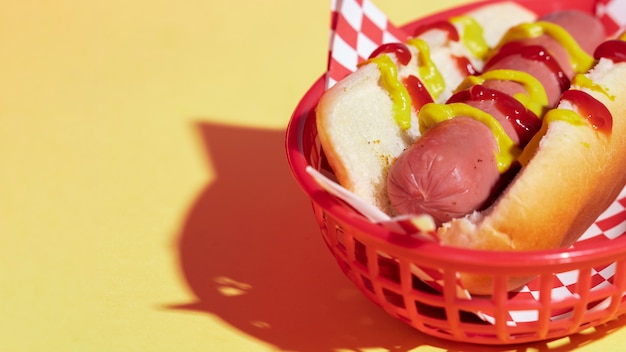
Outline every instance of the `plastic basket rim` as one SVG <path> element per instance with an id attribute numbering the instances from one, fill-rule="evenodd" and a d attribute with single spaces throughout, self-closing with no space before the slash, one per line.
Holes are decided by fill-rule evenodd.
<path id="1" fill-rule="evenodd" d="M 297 104 L 287 125 L 285 133 L 285 151 L 290 169 L 299 186 L 311 200 L 341 222 L 358 230 L 367 236 L 366 241 L 383 245 L 406 257 L 417 256 L 438 261 L 443 259 L 446 263 L 471 264 L 478 266 L 488 266 L 494 263 L 510 268 L 529 267 L 541 267 L 546 265 L 580 263 L 620 256 L 626 258 L 626 234 L 615 239 L 600 242 L 600 244 L 588 244 L 584 246 L 559 249 L 522 251 L 502 251 L 482 250 L 445 246 L 434 242 L 413 238 L 395 243 L 389 239 L 398 237 L 382 227 L 370 222 L 355 211 L 350 209 L 319 186 L 304 169 L 310 165 L 303 154 L 302 133 L 310 116 L 314 116 L 314 110 L 320 97 L 324 90 L 325 74 L 322 74 L 308 89 Z M 487 0 L 460 6 L 434 15 L 441 17 L 452 13 L 465 11 L 482 3 L 495 3 L 503 0 Z M 403 25 L 403 29 L 411 28 L 424 19 L 419 19 Z M 588 3 L 595 4 L 594 0 Z"/>

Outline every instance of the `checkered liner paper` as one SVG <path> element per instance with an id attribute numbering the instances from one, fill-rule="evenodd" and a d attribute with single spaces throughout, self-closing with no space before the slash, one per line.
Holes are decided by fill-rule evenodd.
<path id="1" fill-rule="evenodd" d="M 409 35 L 393 25 L 386 15 L 369 0 L 331 0 L 331 30 L 330 35 L 328 69 L 326 75 L 326 88 L 330 87 L 347 75 L 357 69 L 357 65 L 367 59 L 371 53 L 381 44 L 405 41 Z M 574 246 L 583 246 L 596 241 L 608 241 L 626 233 L 626 187 L 615 202 L 599 218 L 596 222 L 579 240 Z M 615 33 L 626 27 L 626 0 L 597 0 L 596 5 L 596 14 L 607 28 Z M 578 275 L 577 271 L 555 274 L 554 285 L 551 293 L 553 300 L 573 295 L 573 289 Z M 614 264 L 605 267 L 595 268 L 591 290 L 597 290 L 611 283 L 616 270 Z M 443 287 L 443 275 L 437 271 L 414 267 L 415 274 L 424 282 L 440 291 Z M 531 282 L 513 294 L 512 300 L 539 299 L 539 282 Z M 537 312 L 513 312 L 508 318 L 508 324 L 513 325 L 517 323 L 538 321 Z M 566 318 L 571 311 L 554 312 L 552 319 Z M 457 290 L 459 297 L 467 299 L 471 298 L 468 292 L 459 286 Z M 482 313 L 477 314 L 486 321 L 493 322 L 493 317 Z M 589 310 L 602 309 L 606 302 L 600 302 Z"/>
<path id="2" fill-rule="evenodd" d="M 350 73 L 356 70 L 358 64 L 366 60 L 372 51 L 381 44 L 393 42 L 403 41 L 409 36 L 390 21 L 384 13 L 380 10 L 369 0 L 331 0 L 331 25 L 328 67 L 326 79 L 326 87 L 328 88 Z M 616 31 L 620 28 L 626 28 L 626 0 L 597 0 L 597 15 L 608 28 Z"/>

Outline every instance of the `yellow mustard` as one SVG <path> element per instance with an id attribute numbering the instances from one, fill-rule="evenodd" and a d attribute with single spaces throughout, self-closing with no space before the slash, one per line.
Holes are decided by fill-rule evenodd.
<path id="1" fill-rule="evenodd" d="M 526 146 L 518 158 L 518 161 L 521 167 L 525 167 L 530 161 L 539 147 L 540 142 L 547 132 L 549 124 L 555 121 L 563 121 L 575 125 L 581 125 L 586 123 L 580 115 L 574 111 L 566 109 L 560 109 L 556 108 L 548 111 L 544 116 L 541 128 L 530 141 Z"/>
<path id="2" fill-rule="evenodd" d="M 548 105 L 548 98 L 544 87 L 537 78 L 525 72 L 515 70 L 501 69 L 488 71 L 478 76 L 468 76 L 460 85 L 457 89 L 457 91 L 469 88 L 474 85 L 482 84 L 486 81 L 491 80 L 508 80 L 516 82 L 523 86 L 528 94 L 519 93 L 514 95 L 514 98 L 538 116 L 541 116 Z"/>
<path id="3" fill-rule="evenodd" d="M 583 87 L 596 92 L 600 93 L 604 95 L 608 98 L 613 101 L 615 100 L 615 96 L 610 94 L 609 93 L 607 88 L 594 82 L 584 74 L 576 74 L 572 80 L 571 86 Z"/>
<path id="4" fill-rule="evenodd" d="M 411 99 L 407 90 L 398 78 L 397 68 L 395 64 L 388 55 L 380 55 L 367 61 L 377 64 L 380 71 L 381 75 L 381 81 L 385 89 L 388 93 L 392 100 L 393 106 L 394 119 L 400 128 L 404 130 L 410 128 L 411 122 Z"/>
<path id="5" fill-rule="evenodd" d="M 479 109 L 463 103 L 452 103 L 448 104 L 428 103 L 423 106 L 419 113 L 419 126 L 422 134 L 437 123 L 460 116 L 466 116 L 474 119 L 486 125 L 492 132 L 498 146 L 498 150 L 495 154 L 498 169 L 502 174 L 507 170 L 520 154 L 519 149 L 505 131 L 501 124 L 491 115 Z"/>
<path id="6" fill-rule="evenodd" d="M 399 81 L 397 67 L 388 55 L 384 54 L 368 60 L 363 64 L 371 62 L 377 65 L 381 73 L 381 81 L 391 98 L 393 103 L 394 118 L 399 127 L 404 130 L 410 128 L 411 122 L 411 97 L 404 85 Z M 441 73 L 432 59 L 430 55 L 430 48 L 427 42 L 419 38 L 412 38 L 407 41 L 407 44 L 411 45 L 417 49 L 417 67 L 419 76 L 426 89 L 433 99 L 437 99 L 445 89 L 445 82 Z M 478 58 L 482 58 L 488 53 L 488 47 L 484 40 L 483 36 L 482 27 L 473 18 L 466 16 L 459 16 L 452 19 L 453 23 L 457 23 L 463 25 L 463 33 L 460 39 L 472 54 Z"/>
<path id="7" fill-rule="evenodd" d="M 463 44 L 475 58 L 483 59 L 487 55 L 489 48 L 484 38 L 483 29 L 479 23 L 473 18 L 469 16 L 458 16 L 450 19 L 451 23 L 462 26 L 463 30 L 460 39 Z"/>
<path id="8" fill-rule="evenodd" d="M 583 125 L 588 123 L 588 120 L 576 112 L 568 109 L 560 109 L 556 108 L 547 112 L 544 117 L 544 124 L 548 124 L 554 121 L 564 121 L 574 125 Z M 577 74 L 572 81 L 572 86 L 588 89 L 605 95 L 611 100 L 615 100 L 615 96 L 610 95 L 607 90 L 607 88 L 592 81 L 590 78 L 583 74 Z"/>
<path id="9" fill-rule="evenodd" d="M 514 27 L 507 32 L 502 39 L 496 50 L 507 42 L 525 39 L 538 37 L 545 34 L 550 36 L 556 40 L 564 47 L 568 54 L 574 71 L 579 73 L 586 72 L 594 65 L 595 61 L 593 57 L 588 54 L 581 48 L 573 37 L 564 29 L 560 26 L 556 24 L 544 21 L 539 21 L 534 23 L 525 23 Z"/>
<path id="10" fill-rule="evenodd" d="M 535 153 L 539 146 L 540 141 L 546 133 L 549 124 L 555 121 L 563 121 L 576 126 L 588 124 L 588 120 L 573 110 L 557 108 L 548 111 L 543 118 L 543 123 L 541 129 L 527 145 L 519 157 L 518 161 L 522 167 L 526 166 Z M 584 74 L 580 73 L 574 76 L 571 86 L 576 87 L 586 88 L 599 93 L 603 94 L 613 101 L 615 96 L 610 95 L 605 87 L 594 82 Z"/>
<path id="11" fill-rule="evenodd" d="M 545 114 L 544 118 L 545 124 L 549 124 L 555 121 L 563 121 L 573 125 L 585 125 L 587 122 L 581 115 L 574 111 L 567 109 L 552 109 Z"/>
<path id="12" fill-rule="evenodd" d="M 414 46 L 417 50 L 417 62 L 419 75 L 422 82 L 429 93 L 435 100 L 445 90 L 445 83 L 443 77 L 433 61 L 432 60 L 430 54 L 430 48 L 426 41 L 418 38 L 412 38 L 407 41 L 407 44 Z"/>

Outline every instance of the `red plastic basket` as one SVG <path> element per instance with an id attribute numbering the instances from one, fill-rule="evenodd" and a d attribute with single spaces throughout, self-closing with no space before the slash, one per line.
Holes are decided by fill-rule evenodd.
<path id="1" fill-rule="evenodd" d="M 317 137 L 315 122 L 315 108 L 325 86 L 323 76 L 310 89 L 298 104 L 286 131 L 286 152 L 291 169 L 300 186 L 311 199 L 315 216 L 325 242 L 346 276 L 370 299 L 392 316 L 427 334 L 446 339 L 483 344 L 514 344 L 563 337 L 606 322 L 626 312 L 626 225 L 626 191 L 622 194 L 606 214 L 594 225 L 601 234 L 579 242 L 570 249 L 526 252 L 478 251 L 447 247 L 429 241 L 394 233 L 369 221 L 320 187 L 305 170 L 308 165 L 328 171 Z M 460 272 L 492 276 L 495 293 L 491 296 L 470 297 L 459 291 L 456 278 Z M 531 9 L 543 13 L 566 7 L 593 11 L 596 1 L 554 1 L 545 9 L 546 1 L 518 1 Z M 505 289 L 507 278 L 517 276 L 537 277 L 521 291 L 509 292 Z M 434 15 L 438 19 L 465 11 L 476 4 Z M 424 281 L 423 273 L 434 273 L 437 282 Z M 429 18 L 409 24 L 405 28 L 418 25 Z"/>

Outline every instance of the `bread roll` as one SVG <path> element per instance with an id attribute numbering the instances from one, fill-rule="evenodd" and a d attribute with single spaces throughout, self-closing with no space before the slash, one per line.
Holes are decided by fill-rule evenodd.
<path id="1" fill-rule="evenodd" d="M 390 216 L 395 215 L 390 205 L 386 189 L 386 179 L 389 167 L 394 159 L 420 135 L 417 120 L 417 111 L 412 107 L 410 128 L 404 129 L 393 123 L 393 101 L 382 82 L 381 72 L 376 64 L 369 63 L 362 66 L 355 72 L 340 81 L 324 93 L 317 107 L 317 120 L 318 135 L 328 160 L 340 184 L 367 202 L 376 206 Z M 491 47 L 496 45 L 504 33 L 510 28 L 520 23 L 533 21 L 537 15 L 520 5 L 512 2 L 484 5 L 464 15 L 473 19 L 482 27 L 485 42 Z M 429 45 L 431 60 L 436 63 L 446 83 L 444 90 L 438 99 L 445 100 L 467 74 L 458 68 L 456 56 L 465 56 L 478 67 L 483 64 L 483 58 L 472 57 L 459 43 L 442 40 L 442 34 L 433 31 L 424 34 L 423 38 Z M 418 72 L 416 62 L 418 53 L 416 47 L 410 46 L 412 54 L 411 63 L 405 66 L 398 65 L 398 79 L 401 80 L 411 75 L 423 79 L 422 73 Z M 466 27 L 461 23 L 457 23 L 456 27 L 462 37 Z M 396 55 L 390 54 L 390 58 L 397 64 Z"/>

